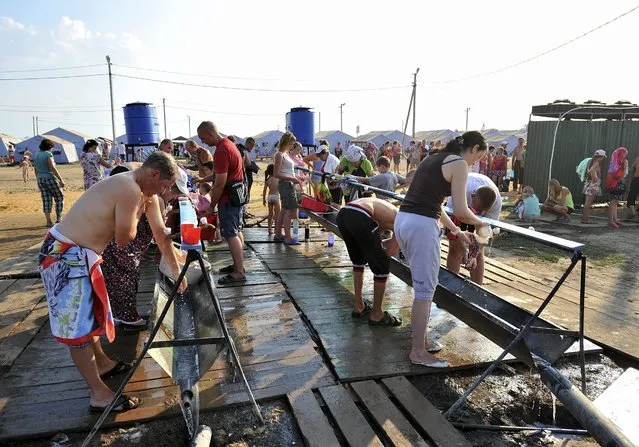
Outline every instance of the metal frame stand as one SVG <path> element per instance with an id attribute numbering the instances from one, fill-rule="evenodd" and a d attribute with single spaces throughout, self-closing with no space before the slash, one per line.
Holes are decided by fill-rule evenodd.
<path id="1" fill-rule="evenodd" d="M 225 343 L 228 350 L 227 356 L 234 383 L 239 371 L 255 413 L 262 425 L 264 420 L 243 370 L 234 342 L 228 330 L 219 302 L 215 296 L 210 278 L 205 267 L 201 253 L 194 249 L 189 249 L 187 253 L 187 259 L 177 279 L 162 311 L 139 355 L 135 360 L 131 369 L 127 374 L 117 390 L 111 402 L 105 409 L 83 442 L 81 447 L 87 447 L 110 413 L 123 392 L 126 386 L 146 355 L 149 349 L 163 347 L 176 347 L 207 344 Z M 202 272 L 207 289 L 213 303 L 222 331 L 223 337 L 211 337 L 203 339 L 183 340 L 174 340 L 159 342 L 153 342 L 170 307 L 178 293 L 178 289 L 190 265 L 194 261 L 198 262 Z"/>
<path id="2" fill-rule="evenodd" d="M 580 305 L 579 346 L 580 350 L 579 355 L 581 371 L 581 385 L 582 393 L 585 394 L 586 382 L 585 363 L 584 340 L 584 326 L 585 292 L 586 256 L 580 252 L 576 252 L 573 256 L 570 264 L 556 284 L 537 310 L 524 326 L 520 330 L 516 337 L 511 342 L 493 362 L 471 385 L 444 414 L 445 417 L 450 418 L 466 401 L 469 396 L 502 361 L 509 353 L 512 348 L 525 336 L 528 331 L 540 330 L 533 326 L 534 323 L 547 306 L 573 270 L 577 264 L 581 261 Z M 569 333 L 572 331 L 556 331 L 559 335 L 563 332 Z"/>

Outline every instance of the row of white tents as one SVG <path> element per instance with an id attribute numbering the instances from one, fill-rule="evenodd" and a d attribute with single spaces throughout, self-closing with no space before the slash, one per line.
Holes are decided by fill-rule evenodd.
<path id="1" fill-rule="evenodd" d="M 24 140 L 0 133 L 0 156 L 7 156 L 8 144 L 14 144 L 16 151 L 16 159 L 20 160 L 22 153 L 28 149 L 34 153 L 38 150 L 40 142 L 45 138 L 51 139 L 55 144 L 53 151 L 56 163 L 63 164 L 77 162 L 83 146 L 87 140 L 93 137 L 74 130 L 58 127 L 42 134 Z M 319 145 L 319 140 L 328 140 L 330 150 L 334 153 L 335 148 L 339 143 L 343 149 L 350 143 L 362 145 L 373 142 L 378 148 L 387 142 L 397 140 L 407 146 L 411 140 L 422 140 L 445 143 L 461 133 L 457 131 L 448 129 L 417 132 L 414 138 L 397 130 L 375 131 L 355 137 L 338 130 L 316 132 L 314 144 Z M 490 145 L 497 146 L 506 140 L 509 148 L 516 147 L 518 138 L 526 138 L 526 129 L 514 130 L 505 130 L 489 129 L 482 132 Z M 270 152 L 284 133 L 279 130 L 269 130 L 253 136 L 258 149 L 254 151 L 253 156 Z M 207 147 L 196 135 L 190 137 L 203 147 Z M 116 138 L 117 142 L 127 143 L 126 134 Z M 172 140 L 177 143 L 184 143 L 187 138 L 179 137 Z M 245 138 L 235 137 L 238 143 L 245 144 Z"/>

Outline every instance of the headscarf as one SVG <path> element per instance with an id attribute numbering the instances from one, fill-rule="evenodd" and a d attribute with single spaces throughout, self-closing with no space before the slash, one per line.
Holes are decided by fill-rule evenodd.
<path id="1" fill-rule="evenodd" d="M 620 147 L 615 149 L 611 157 L 608 169 L 608 173 L 606 179 L 606 188 L 610 189 L 614 189 L 618 185 L 619 181 L 625 177 L 625 162 L 628 152 L 628 150 L 624 147 Z"/>
<path id="2" fill-rule="evenodd" d="M 358 146 L 354 145 L 350 145 L 345 152 L 345 156 L 349 163 L 355 163 L 366 158 L 365 156 L 362 148 Z"/>

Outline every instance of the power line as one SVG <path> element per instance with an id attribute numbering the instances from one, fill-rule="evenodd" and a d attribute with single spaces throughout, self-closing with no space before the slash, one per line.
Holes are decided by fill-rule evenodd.
<path id="1" fill-rule="evenodd" d="M 83 68 L 102 67 L 106 64 L 94 64 L 92 65 L 83 65 L 77 66 L 61 67 L 43 68 L 31 69 L 9 70 L 0 70 L 0 73 L 14 73 L 31 72 L 54 71 L 58 70 L 77 69 Z"/>
<path id="2" fill-rule="evenodd" d="M 43 119 L 39 117 L 39 121 L 42 122 L 52 124 L 66 124 L 78 126 L 85 126 L 106 127 L 110 127 L 109 123 L 105 123 L 101 124 L 97 123 L 83 123 L 75 122 L 63 121 L 57 120 L 53 118 L 49 119 Z"/>
<path id="3" fill-rule="evenodd" d="M 368 88 L 344 89 L 328 89 L 324 90 L 310 89 L 277 89 L 255 88 L 240 87 L 222 86 L 192 83 L 164 80 L 135 76 L 119 74 L 114 73 L 113 76 L 124 78 L 148 81 L 167 84 L 189 86 L 224 90 L 243 91 L 274 92 L 285 93 L 331 93 L 354 92 L 376 91 L 385 90 L 401 89 L 411 87 L 409 86 L 376 87 Z"/>
<path id="4" fill-rule="evenodd" d="M 86 109 L 96 109 L 100 108 L 100 109 L 109 107 L 109 105 L 85 105 L 63 106 L 58 106 L 36 105 L 18 105 L 0 104 L 0 107 L 16 108 L 33 109 L 43 110 L 46 109 L 79 109 L 77 108 Z"/>
<path id="5" fill-rule="evenodd" d="M 259 117 L 266 116 L 280 116 L 283 114 L 253 114 L 249 113 L 229 112 L 225 112 L 210 110 L 190 108 L 191 107 L 181 107 L 177 106 L 167 105 L 166 108 L 191 111 L 209 113 L 223 115 L 253 116 Z"/>
<path id="6" fill-rule="evenodd" d="M 45 113 L 56 114 L 79 113 L 100 113 L 109 112 L 111 109 L 93 110 L 51 110 L 35 108 L 30 110 L 24 109 L 10 109 L 0 108 L 0 111 L 5 112 L 28 113 Z"/>
<path id="7" fill-rule="evenodd" d="M 487 76 L 505 71 L 527 63 L 560 49 L 574 42 L 607 26 L 639 9 L 639 4 L 631 9 L 616 17 L 572 39 L 536 55 L 510 65 L 503 67 L 499 69 L 470 76 L 456 79 L 439 81 L 429 81 L 422 84 L 436 84 L 451 83 L 469 80 Z"/>
<path id="8" fill-rule="evenodd" d="M 81 75 L 67 75 L 59 76 L 37 77 L 11 78 L 0 78 L 0 81 L 17 81 L 38 80 L 64 79 L 73 78 L 93 77 L 100 76 L 106 76 L 106 74 L 83 74 Z"/>
<path id="9" fill-rule="evenodd" d="M 239 80 L 262 81 L 284 81 L 284 80 L 272 78 L 264 78 L 242 77 L 226 76 L 214 75 L 198 73 L 178 72 L 174 71 L 131 66 L 118 64 L 112 64 L 112 66 L 136 70 L 179 75 L 188 76 L 204 77 L 211 78 L 220 79 Z M 293 82 L 310 82 L 307 80 L 293 80 Z"/>

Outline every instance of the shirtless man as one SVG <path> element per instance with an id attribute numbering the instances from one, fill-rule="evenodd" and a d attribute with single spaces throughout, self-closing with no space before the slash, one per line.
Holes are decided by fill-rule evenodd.
<path id="1" fill-rule="evenodd" d="M 355 297 L 355 302 L 352 317 L 357 318 L 368 315 L 368 321 L 371 326 L 401 326 L 402 320 L 393 315 L 382 310 L 382 306 L 390 264 L 390 257 L 399 251 L 399 246 L 394 236 L 388 239 L 382 240 L 380 234 L 393 229 L 398 209 L 389 202 L 376 198 L 363 198 L 350 202 L 341 208 L 337 216 L 337 224 L 353 264 L 353 274 Z M 364 269 L 367 263 L 374 276 L 374 297 L 373 304 L 364 301 L 362 296 Z"/>
<path id="2" fill-rule="evenodd" d="M 513 184 L 513 191 L 521 192 L 521 190 L 523 187 L 523 171 L 521 155 L 524 149 L 525 141 L 523 138 L 518 138 L 518 146 L 515 147 L 512 153 L 511 165 L 513 170 L 514 175 Z"/>
<path id="3" fill-rule="evenodd" d="M 634 220 L 639 222 L 639 206 L 637 203 L 637 198 L 639 195 L 639 155 L 634 161 L 630 169 L 631 177 L 631 181 L 627 200 L 627 204 L 631 212 L 631 216 Z"/>
<path id="4" fill-rule="evenodd" d="M 499 191 L 492 180 L 483 174 L 473 173 L 469 173 L 466 186 L 467 200 L 470 209 L 477 215 L 489 218 L 495 220 L 499 220 L 502 207 L 502 201 Z M 465 249 L 464 244 L 457 235 L 448 231 L 447 236 L 449 240 L 449 252 L 447 256 L 447 268 L 455 273 L 459 273 L 464 256 Z M 472 281 L 479 285 L 483 285 L 485 261 L 483 245 L 476 259 L 476 266 L 470 270 L 470 276 Z M 474 228 L 466 225 L 454 220 L 455 224 L 460 226 L 460 230 L 473 232 Z M 451 198 L 449 198 L 447 205 L 452 208 L 455 207 Z"/>
<path id="5" fill-rule="evenodd" d="M 50 229 L 43 243 L 39 257 L 40 271 L 48 302 L 51 331 L 57 340 L 69 346 L 73 361 L 89 387 L 91 410 L 101 412 L 112 400 L 114 393 L 103 383 L 103 378 L 122 371 L 122 365 L 106 356 L 102 349 L 99 336 L 106 335 L 109 342 L 113 341 L 115 334 L 108 296 L 99 264 L 101 253 L 112 238 L 121 247 L 135 238 L 139 218 L 146 208 L 152 215 L 158 204 L 156 195 L 171 187 L 175 182 L 177 175 L 177 166 L 170 155 L 157 151 L 150 155 L 138 170 L 113 176 L 101 181 L 81 196 L 61 222 Z M 123 394 L 114 407 L 114 411 L 125 411 L 139 406 L 140 400 Z M 167 250 L 167 260 L 172 267 L 175 277 L 179 274 L 179 266 L 172 250 Z M 164 245 L 166 237 L 153 231 L 158 245 Z M 181 292 L 187 287 L 184 281 L 180 286 Z"/>
<path id="6" fill-rule="evenodd" d="M 200 178 L 204 177 L 205 175 L 202 170 L 203 163 L 210 161 L 214 161 L 209 151 L 205 149 L 200 146 L 193 140 L 187 140 L 185 144 L 185 151 L 193 157 L 195 161 L 195 165 L 187 166 L 184 167 L 190 170 L 197 170 Z"/>

